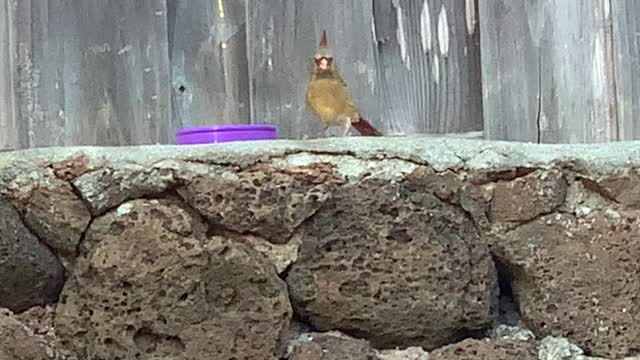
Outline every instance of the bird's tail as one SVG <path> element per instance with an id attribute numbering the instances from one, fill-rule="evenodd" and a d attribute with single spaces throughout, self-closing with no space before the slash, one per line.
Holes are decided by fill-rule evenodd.
<path id="1" fill-rule="evenodd" d="M 366 136 L 383 136 L 383 134 L 378 130 L 371 125 L 370 122 L 365 119 L 361 117 L 359 117 L 359 121 L 355 122 L 352 123 L 353 128 L 357 130 L 361 135 Z"/>

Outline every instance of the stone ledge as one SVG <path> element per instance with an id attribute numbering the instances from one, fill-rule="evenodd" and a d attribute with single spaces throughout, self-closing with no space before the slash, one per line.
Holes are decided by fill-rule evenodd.
<path id="1" fill-rule="evenodd" d="M 278 141 L 185 147 L 171 146 L 49 148 L 0 153 L 0 207 L 4 214 L 0 236 L 0 306 L 19 312 L 43 304 L 55 304 L 56 345 L 83 358 L 128 359 L 144 354 L 181 359 L 204 358 L 277 359 L 286 347 L 297 318 L 313 334 L 340 332 L 360 342 L 347 346 L 359 349 L 366 345 L 383 359 L 394 348 L 419 348 L 437 358 L 470 358 L 468 353 L 513 354 L 555 359 L 540 349 L 545 343 L 523 344 L 491 339 L 491 333 L 502 323 L 530 329 L 537 338 L 564 337 L 580 347 L 572 358 L 588 355 L 616 359 L 636 355 L 640 348 L 640 277 L 640 142 L 593 145 L 540 145 L 439 137 L 355 138 L 304 141 Z M 325 344 L 341 344 L 345 341 L 326 338 Z M 297 349 L 299 355 L 312 350 Z"/>

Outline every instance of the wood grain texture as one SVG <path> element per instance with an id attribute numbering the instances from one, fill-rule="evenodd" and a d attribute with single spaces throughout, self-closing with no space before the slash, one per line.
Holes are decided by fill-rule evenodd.
<path id="1" fill-rule="evenodd" d="M 249 71 L 251 82 L 252 122 L 276 124 L 280 138 L 299 138 L 317 136 L 321 128 L 320 124 L 306 107 L 304 101 L 310 66 L 323 29 L 327 31 L 329 46 L 333 51 L 336 63 L 342 76 L 348 84 L 353 98 L 363 117 L 368 118 L 374 125 L 383 128 L 380 115 L 381 106 L 376 91 L 378 85 L 372 31 L 372 3 L 368 1 L 343 1 L 333 0 L 317 1 L 284 0 L 280 1 L 251 1 L 248 7 L 249 31 Z"/>
<path id="2" fill-rule="evenodd" d="M 609 10 L 602 7 L 606 2 L 595 0 L 576 2 L 568 1 L 480 0 L 480 23 L 482 54 L 482 67 L 485 131 L 485 137 L 494 140 L 528 141 L 546 143 L 593 143 L 609 141 L 617 137 L 616 128 L 615 95 L 612 84 L 613 65 L 607 49 L 610 39 L 609 24 L 605 16 Z"/>
<path id="3" fill-rule="evenodd" d="M 380 100 L 384 105 L 382 114 L 386 131 L 393 133 L 438 133 L 482 130 L 482 99 L 479 34 L 477 20 L 477 3 L 473 0 L 412 0 L 404 1 L 374 0 L 375 31 L 376 35 Z"/>
<path id="4" fill-rule="evenodd" d="M 15 111 L 18 127 L 18 147 L 23 148 L 44 146 L 89 144 L 94 145 L 114 145 L 156 143 L 167 143 L 172 135 L 169 120 L 170 99 L 169 94 L 169 73 L 166 34 L 166 9 L 164 0 L 148 0 L 137 2 L 124 2 L 113 0 L 66 1 L 62 0 L 38 1 L 18 1 L 15 11 L 16 22 L 11 31 L 15 32 L 15 53 L 13 57 Z"/>
<path id="5" fill-rule="evenodd" d="M 619 124 L 619 140 L 640 140 L 640 71 L 640 46 L 639 42 L 640 32 L 640 2 L 633 0 L 616 0 L 611 2 L 611 15 L 613 34 L 613 56 L 615 63 L 615 83 L 617 103 L 617 112 Z"/>
<path id="6" fill-rule="evenodd" d="M 174 125 L 179 127 L 250 122 L 250 107 L 247 52 L 245 0 L 169 0 L 170 14 L 169 28 Z"/>
<path id="7" fill-rule="evenodd" d="M 13 80 L 15 76 L 15 69 L 13 62 L 16 57 L 15 22 L 15 11 L 14 2 L 9 0 L 0 0 L 0 49 L 5 49 L 0 59 L 0 149 L 10 149 L 17 148 L 18 144 L 18 127 L 13 94 Z"/>

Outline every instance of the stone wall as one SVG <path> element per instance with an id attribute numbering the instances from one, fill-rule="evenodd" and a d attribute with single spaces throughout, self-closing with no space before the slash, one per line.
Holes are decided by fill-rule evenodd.
<path id="1" fill-rule="evenodd" d="M 52 148 L 0 153 L 0 308 L 0 359 L 379 359 L 629 359 L 640 351 L 640 143 L 565 146 L 486 142 L 479 140 L 411 137 L 379 139 L 356 138 L 297 141 L 282 141 L 186 147 L 169 146 Z"/>

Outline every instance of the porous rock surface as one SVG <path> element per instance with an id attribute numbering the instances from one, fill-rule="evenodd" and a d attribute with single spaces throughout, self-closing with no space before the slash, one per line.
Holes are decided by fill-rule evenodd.
<path id="1" fill-rule="evenodd" d="M 305 141 L 274 141 L 203 146 L 147 146 L 116 148 L 84 147 L 0 152 L 0 304 L 17 312 L 10 317 L 30 328 L 33 306 L 50 303 L 51 324 L 44 335 L 33 332 L 48 344 L 47 356 L 77 352 L 78 359 L 277 359 L 283 355 L 297 323 L 319 341 L 301 344 L 291 356 L 345 357 L 367 355 L 382 359 L 431 358 L 515 357 L 544 359 L 631 358 L 639 355 L 638 275 L 640 142 L 591 145 L 543 145 L 440 138 L 354 138 Z M 504 319 L 530 329 L 532 336 L 492 336 L 492 330 Z M 0 350 L 18 356 L 13 343 L 4 342 Z M 514 309 L 498 308 L 508 302 Z"/>
<path id="2" fill-rule="evenodd" d="M 130 359 L 160 357 L 175 359 L 271 359 L 275 357 L 279 339 L 288 327 L 291 311 L 284 282 L 278 278 L 274 267 L 259 253 L 251 248 L 216 237 L 205 239 L 204 228 L 198 216 L 185 209 L 179 202 L 166 200 L 135 200 L 125 203 L 93 221 L 83 244 L 84 252 L 78 260 L 73 276 L 67 282 L 57 309 L 56 328 L 63 341 L 86 359 Z"/>
<path id="3" fill-rule="evenodd" d="M 7 360 L 11 359 L 20 360 L 46 360 L 50 359 L 48 353 L 47 344 L 41 339 L 33 335 L 27 327 L 13 316 L 12 312 L 7 309 L 0 309 L 0 359 Z"/>
<path id="4" fill-rule="evenodd" d="M 344 186 L 337 190 L 326 206 L 301 228 L 302 242 L 298 261 L 293 264 L 287 278 L 293 304 L 297 312 L 317 329 L 324 331 L 335 329 L 370 340 L 374 346 L 382 348 L 417 344 L 430 349 L 453 342 L 487 327 L 493 314 L 497 291 L 496 273 L 488 249 L 470 219 L 459 209 L 442 201 L 433 194 L 418 191 L 407 184 L 387 184 L 382 181 L 366 180 L 359 183 Z"/>
<path id="5" fill-rule="evenodd" d="M 44 306 L 37 306 L 16 315 L 7 309 L 0 308 L 0 359 L 5 360 L 80 360 L 75 353 L 62 347 L 53 327 L 53 320 L 55 309 L 51 304 Z"/>
<path id="6" fill-rule="evenodd" d="M 608 212 L 595 211 L 583 217 L 561 213 L 543 216 L 504 235 L 494 246 L 497 257 L 504 260 L 512 277 L 511 283 L 524 320 L 529 327 L 538 334 L 550 334 L 571 337 L 583 349 L 598 354 L 606 354 L 622 357 L 631 349 L 640 349 L 640 297 L 640 261 L 640 210 Z M 568 327 L 567 322 L 574 326 Z"/>
<path id="7" fill-rule="evenodd" d="M 209 177 L 197 177 L 178 191 L 188 202 L 212 223 L 233 231 L 244 233 L 260 234 L 274 243 L 286 243 L 296 228 L 305 220 L 315 213 L 330 196 L 330 191 L 340 179 L 335 177 L 332 168 L 326 163 L 311 167 L 299 167 L 285 171 L 263 166 L 232 174 L 215 178 Z"/>
<path id="8" fill-rule="evenodd" d="M 538 360 L 538 351 L 535 343 L 505 338 L 498 339 L 466 339 L 458 343 L 445 346 L 430 353 L 429 360 L 510 360 L 514 359 L 525 360 Z"/>

